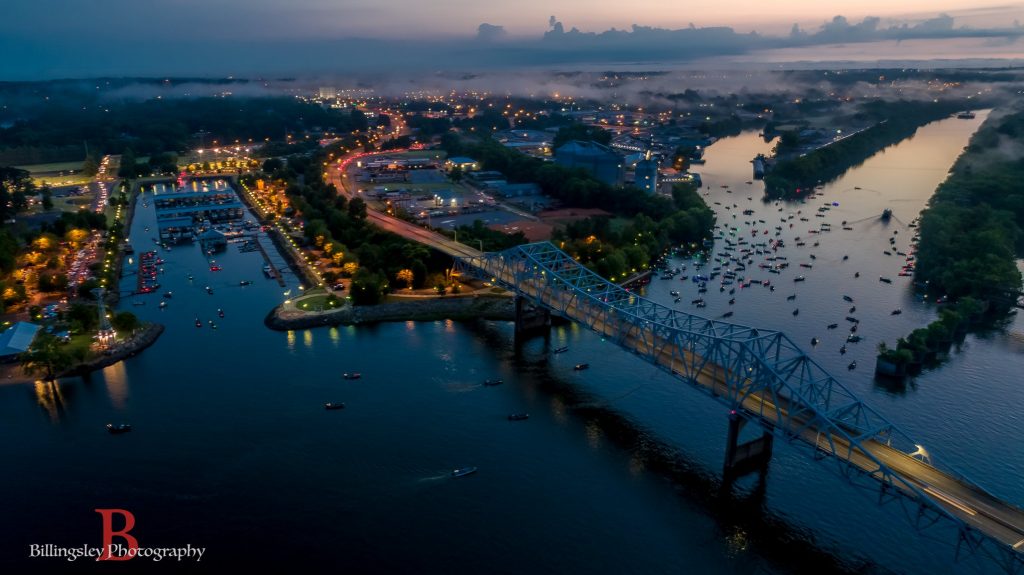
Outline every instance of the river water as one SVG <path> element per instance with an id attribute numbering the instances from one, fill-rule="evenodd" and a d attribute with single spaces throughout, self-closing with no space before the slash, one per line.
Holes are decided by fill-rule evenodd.
<path id="1" fill-rule="evenodd" d="M 174 291 L 164 311 L 158 294 L 123 299 L 122 307 L 168 328 L 147 352 L 91 376 L 47 386 L 0 385 L 4 510 L 0 563 L 8 572 L 105 571 L 110 566 L 28 557 L 28 544 L 97 545 L 100 541 L 99 507 L 125 508 L 136 514 L 135 534 L 143 546 L 206 546 L 203 563 L 145 565 L 146 571 L 211 571 L 306 566 L 310 572 L 631 573 L 826 573 L 846 569 L 869 573 L 996 573 L 990 562 L 954 563 L 949 534 L 936 530 L 934 542 L 911 531 L 897 506 L 876 507 L 877 493 L 862 493 L 796 448 L 779 444 L 764 483 L 752 477 L 723 488 L 719 480 L 726 426 L 726 408 L 579 327 L 565 325 L 514 350 L 508 323 L 411 322 L 278 333 L 263 328 L 263 314 L 298 286 L 290 276 L 286 288 L 262 277 L 259 252 L 240 253 L 234 245 L 215 257 L 224 270 L 212 273 L 199 248 L 182 246 L 166 252 L 161 291 Z M 1021 324 L 984 337 L 970 336 L 949 362 L 898 391 L 873 384 L 870 372 L 878 338 L 891 341 L 930 319 L 935 310 L 913 298 L 895 256 L 881 254 L 895 228 L 902 249 L 911 235 L 900 223 L 913 219 L 981 119 L 942 121 L 856 168 L 806 205 L 763 204 L 759 184 L 748 185 L 751 157 L 769 147 L 752 132 L 711 145 L 702 174 L 722 223 L 733 223 L 731 205 L 771 224 L 798 209 L 811 213 L 804 226 L 834 223 L 817 248 L 789 243 L 803 228 L 784 229 L 791 268 L 778 275 L 760 274 L 780 287 L 739 289 L 732 307 L 725 292 L 709 291 L 706 316 L 735 309 L 734 321 L 784 330 L 800 343 L 820 337 L 814 357 L 941 458 L 1009 500 L 1024 501 L 1021 416 L 1006 407 L 1020 404 Z M 864 341 L 837 353 L 848 328 L 824 329 L 847 314 L 841 294 L 855 298 Z M 156 218 L 145 195 L 130 232 L 137 250 L 152 249 Z M 669 290 L 684 290 L 683 309 L 697 287 L 688 282 L 654 280 L 650 297 L 672 304 Z M 790 280 L 808 253 L 818 256 L 799 288 Z M 105 423 L 132 422 L 134 432 L 111 437 Z M 826 219 L 813 217 L 819 203 L 838 201 Z M 888 227 L 873 218 L 887 205 L 896 213 Z M 475 476 L 450 478 L 452 468 L 478 466 Z M 839 229 L 838 220 L 863 220 L 849 233 Z M 325 401 L 345 401 L 346 410 L 324 411 Z M 506 415 L 529 411 L 529 421 L 511 423 Z M 362 380 L 341 380 L 345 371 L 360 371 Z M 496 377 L 505 385 L 484 388 L 482 381 Z M 571 369 L 579 361 L 592 365 L 586 372 Z M 879 274 L 895 278 L 892 285 L 878 283 Z M 121 288 L 131 290 L 136 279 L 128 275 Z"/>

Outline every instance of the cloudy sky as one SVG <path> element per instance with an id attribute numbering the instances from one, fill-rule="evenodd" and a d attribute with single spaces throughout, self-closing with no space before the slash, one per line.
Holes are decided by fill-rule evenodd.
<path id="1" fill-rule="evenodd" d="M 611 29 L 630 30 L 633 24 L 665 30 L 729 26 L 739 35 L 755 31 L 762 36 L 788 37 L 794 23 L 811 36 L 837 15 L 846 16 L 838 32 L 835 25 L 812 41 L 868 41 L 876 38 L 903 40 L 889 31 L 895 26 L 917 27 L 941 14 L 952 17 L 938 23 L 942 37 L 958 36 L 965 26 L 974 31 L 988 27 L 1014 31 L 1024 19 L 1024 4 L 995 4 L 990 0 L 772 0 L 717 0 L 698 2 L 655 0 L 606 1 L 596 0 L 217 0 L 4 0 L 5 29 L 0 35 L 0 80 L 107 74 L 240 74 L 369 69 L 379 66 L 450 68 L 529 63 L 569 65 L 576 61 L 597 62 L 603 58 L 648 60 L 669 45 L 688 45 L 684 36 L 658 41 L 649 33 L 626 38 L 585 39 L 551 36 L 554 15 L 564 32 L 600 33 Z M 701 55 L 747 53 L 781 46 L 717 37 L 714 51 L 704 49 L 705 43 L 693 41 L 692 46 L 702 46 Z M 854 27 L 866 17 L 873 17 L 863 28 Z M 481 41 L 494 44 L 486 50 L 478 50 Z M 1015 44 L 1016 31 L 1007 38 Z"/>

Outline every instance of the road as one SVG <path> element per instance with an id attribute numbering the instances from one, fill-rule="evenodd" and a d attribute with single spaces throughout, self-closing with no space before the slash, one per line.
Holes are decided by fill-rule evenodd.
<path id="1" fill-rule="evenodd" d="M 368 220 L 384 230 L 389 231 L 410 240 L 426 245 L 453 257 L 475 257 L 481 255 L 480 251 L 452 240 L 442 235 L 405 221 L 368 208 L 367 213 Z M 348 182 L 349 176 L 343 169 L 349 164 L 343 161 L 340 168 L 334 164 L 328 168 L 328 181 L 334 184 L 340 193 L 349 199 L 355 197 Z M 383 154 L 395 152 L 390 151 Z M 351 156 L 349 161 L 355 157 Z"/>

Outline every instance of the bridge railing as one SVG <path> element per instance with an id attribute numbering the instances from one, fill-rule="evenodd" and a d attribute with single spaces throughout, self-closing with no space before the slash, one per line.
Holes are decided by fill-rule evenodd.
<path id="1" fill-rule="evenodd" d="M 613 339 L 622 346 L 644 356 L 675 375 L 691 381 L 711 378 L 711 394 L 790 441 L 798 440 L 834 457 L 844 476 L 848 476 L 855 457 L 860 461 L 855 470 L 916 500 L 921 506 L 953 522 L 963 537 L 977 545 L 977 534 L 929 494 L 881 461 L 867 446 L 871 442 L 896 450 L 909 457 L 922 457 L 920 446 L 908 435 L 857 397 L 782 333 L 701 317 L 658 304 L 605 280 L 548 242 L 523 245 L 501 252 L 456 259 L 456 271 L 496 284 Z M 943 473 L 980 492 L 987 493 L 958 472 L 942 467 Z M 751 403 L 760 409 L 749 410 Z"/>

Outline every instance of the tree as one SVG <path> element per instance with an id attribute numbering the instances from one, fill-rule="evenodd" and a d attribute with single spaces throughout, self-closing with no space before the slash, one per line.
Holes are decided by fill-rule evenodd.
<path id="1" fill-rule="evenodd" d="M 350 114 L 351 126 L 352 131 L 366 131 L 368 128 L 368 121 L 365 113 L 358 109 L 353 108 Z"/>
<path id="2" fill-rule="evenodd" d="M 125 149 L 121 156 L 119 165 L 118 176 L 125 178 L 132 178 L 136 177 L 138 169 L 137 166 L 137 160 L 134 151 L 130 147 Z"/>
<path id="3" fill-rule="evenodd" d="M 373 305 L 379 303 L 383 295 L 384 287 L 384 281 L 381 276 L 366 269 L 362 268 L 357 271 L 353 278 L 350 292 L 354 304 L 359 305 Z"/>
<path id="4" fill-rule="evenodd" d="M 91 177 L 97 175 L 99 168 L 99 163 L 94 155 L 90 154 L 84 160 L 82 168 L 84 175 Z"/>
<path id="5" fill-rule="evenodd" d="M 124 333 L 133 333 L 140 325 L 138 318 L 132 313 L 128 311 L 122 311 L 115 314 L 111 320 L 111 324 L 116 331 Z"/>
<path id="6" fill-rule="evenodd" d="M 21 355 L 21 366 L 25 373 L 32 375 L 43 372 L 45 381 L 53 381 L 61 373 L 68 370 L 76 361 L 76 357 L 54 336 L 41 331 L 35 338 L 26 352 Z"/>
<path id="7" fill-rule="evenodd" d="M 398 271 L 395 278 L 399 281 L 402 281 L 406 283 L 408 288 L 411 289 L 415 278 L 414 273 L 411 269 L 406 268 Z"/>
<path id="8" fill-rule="evenodd" d="M 42 199 L 41 201 L 43 210 L 47 211 L 52 210 L 54 205 L 52 199 L 52 192 L 49 186 L 43 186 L 41 190 L 41 195 Z"/>
<path id="9" fill-rule="evenodd" d="M 366 204 L 362 199 L 357 197 L 350 201 L 348 207 L 348 212 L 350 217 L 357 220 L 365 220 L 367 216 L 367 208 Z"/>

